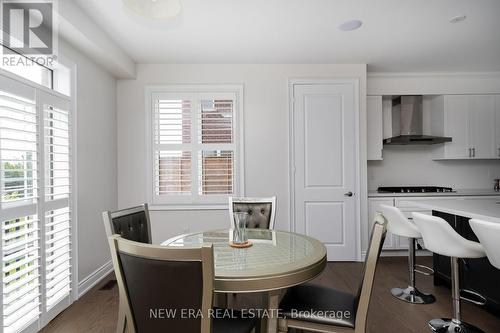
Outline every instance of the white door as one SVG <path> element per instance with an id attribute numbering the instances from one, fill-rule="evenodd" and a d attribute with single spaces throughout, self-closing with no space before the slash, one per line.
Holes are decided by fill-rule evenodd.
<path id="1" fill-rule="evenodd" d="M 356 124 L 359 96 L 357 83 L 350 81 L 339 81 L 338 83 L 320 84 L 298 84 L 293 86 L 293 111 L 294 183 L 294 224 L 296 232 L 306 234 L 323 242 L 327 248 L 329 260 L 356 260 L 357 239 L 356 234 L 356 195 L 355 190 L 357 182 L 356 163 L 357 152 L 356 137 Z"/>

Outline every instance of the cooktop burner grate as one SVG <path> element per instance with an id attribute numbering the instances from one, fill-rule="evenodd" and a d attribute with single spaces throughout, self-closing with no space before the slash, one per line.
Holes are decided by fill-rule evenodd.
<path id="1" fill-rule="evenodd" d="M 378 192 L 389 193 L 439 193 L 454 192 L 453 188 L 448 187 L 430 186 L 404 186 L 400 187 L 380 187 L 378 188 Z"/>

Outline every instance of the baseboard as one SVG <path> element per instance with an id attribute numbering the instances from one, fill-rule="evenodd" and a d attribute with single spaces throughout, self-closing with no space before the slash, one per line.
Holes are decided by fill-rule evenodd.
<path id="1" fill-rule="evenodd" d="M 113 266 L 110 260 L 103 265 L 78 283 L 78 297 L 81 297 L 90 290 L 101 281 L 108 275 L 113 271 Z"/>
<path id="2" fill-rule="evenodd" d="M 381 253 L 380 257 L 401 257 L 408 256 L 408 250 L 383 250 Z M 432 256 L 432 252 L 430 252 L 426 250 L 419 250 L 417 251 L 416 252 L 416 256 Z M 363 262 L 366 255 L 366 251 L 362 251 L 362 256 Z"/>

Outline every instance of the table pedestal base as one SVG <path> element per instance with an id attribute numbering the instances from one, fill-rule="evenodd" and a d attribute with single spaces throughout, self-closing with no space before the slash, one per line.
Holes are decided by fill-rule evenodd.
<path id="1" fill-rule="evenodd" d="M 277 319 L 280 297 L 280 290 L 272 290 L 274 291 L 263 292 L 264 309 L 267 309 L 269 316 L 268 318 L 261 318 L 261 333 L 267 332 L 268 333 L 277 333 L 278 329 L 278 317 Z"/>

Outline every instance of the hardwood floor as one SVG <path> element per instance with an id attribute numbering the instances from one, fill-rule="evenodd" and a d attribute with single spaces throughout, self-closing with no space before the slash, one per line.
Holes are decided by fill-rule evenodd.
<path id="1" fill-rule="evenodd" d="M 424 277 L 417 275 L 417 285 L 421 290 L 433 293 L 436 297 L 436 303 L 428 305 L 412 305 L 393 298 L 390 293 L 390 288 L 407 286 L 407 266 L 405 257 L 383 257 L 380 261 L 380 265 L 377 273 L 368 320 L 368 333 L 386 333 L 399 332 L 419 333 L 430 332 L 426 322 L 432 318 L 449 317 L 452 312 L 450 290 L 444 287 L 433 287 L 432 277 Z M 118 300 L 117 285 L 109 289 L 100 290 L 111 277 L 101 283 L 53 320 L 42 332 L 47 333 L 81 333 L 85 332 L 108 333 L 114 332 L 117 318 Z M 362 273 L 362 263 L 329 263 L 322 275 L 313 282 L 352 292 L 356 289 Z M 462 312 L 463 320 L 467 321 L 490 333 L 500 332 L 500 319 L 478 307 L 466 302 L 462 302 Z M 258 306 L 260 298 L 255 295 L 238 295 L 237 306 Z M 431 261 L 430 257 L 418 257 L 417 262 L 430 265 Z"/>

